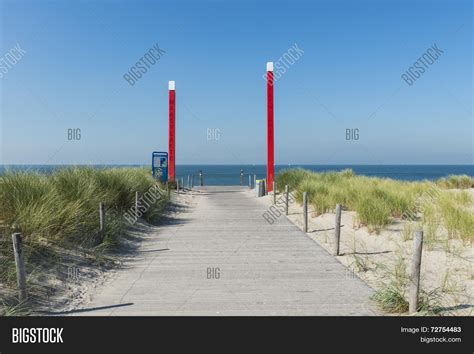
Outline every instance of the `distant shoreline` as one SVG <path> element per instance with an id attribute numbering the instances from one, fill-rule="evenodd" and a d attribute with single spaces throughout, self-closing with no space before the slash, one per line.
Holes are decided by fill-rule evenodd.
<path id="1" fill-rule="evenodd" d="M 292 164 L 275 164 L 275 166 L 295 167 L 300 166 L 367 166 L 468 166 L 474 168 L 474 164 L 416 164 L 358 164 L 303 164 L 296 163 Z M 93 167 L 98 166 L 111 167 L 122 166 L 126 167 L 135 166 L 140 167 L 149 165 L 148 163 L 140 164 L 43 164 L 26 163 L 22 164 L 0 164 L 0 167 L 9 166 L 89 166 Z M 249 163 L 241 164 L 207 164 L 176 164 L 176 166 L 266 166 L 266 164 L 253 164 Z"/>
<path id="2" fill-rule="evenodd" d="M 275 174 L 288 169 L 301 168 L 316 172 L 341 171 L 347 169 L 351 169 L 357 175 L 362 175 L 370 177 L 387 178 L 396 180 L 413 181 L 429 180 L 433 181 L 453 175 L 466 175 L 474 178 L 474 165 L 468 165 L 387 165 L 306 165 L 302 164 L 286 165 L 277 164 L 275 167 Z M 243 172 L 242 185 L 249 185 L 249 179 L 258 178 L 266 178 L 266 165 L 254 165 L 250 164 L 246 165 L 194 165 L 178 164 L 176 167 L 176 177 L 180 179 L 183 183 L 188 183 L 188 176 L 191 181 L 193 175 L 196 182 L 200 171 L 203 173 L 205 185 L 239 185 L 241 182 L 240 175 L 241 169 Z M 137 164 L 133 165 L 121 164 L 113 164 L 105 165 L 101 164 L 87 165 L 60 165 L 56 164 L 48 165 L 25 165 L 0 165 L 0 175 L 8 171 L 28 171 L 44 173 L 48 174 L 58 169 L 74 167 L 85 167 L 101 169 L 116 168 L 151 168 L 150 164 Z"/>

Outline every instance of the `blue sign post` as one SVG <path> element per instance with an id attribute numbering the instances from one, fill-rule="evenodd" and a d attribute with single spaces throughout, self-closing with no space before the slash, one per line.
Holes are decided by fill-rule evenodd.
<path id="1" fill-rule="evenodd" d="M 168 153 L 166 152 L 158 152 L 156 151 L 152 153 L 152 173 L 154 178 L 158 178 L 163 182 L 167 182 L 168 180 Z"/>

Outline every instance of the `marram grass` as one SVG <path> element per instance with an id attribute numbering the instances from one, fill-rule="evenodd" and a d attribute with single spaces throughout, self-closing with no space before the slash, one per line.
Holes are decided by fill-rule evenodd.
<path id="1" fill-rule="evenodd" d="M 459 193 L 448 189 L 455 189 L 471 188 L 473 179 L 468 176 L 452 176 L 435 182 L 423 181 L 414 182 L 354 175 L 353 170 L 344 170 L 340 172 L 329 172 L 317 173 L 301 169 L 292 169 L 282 171 L 276 176 L 277 190 L 284 190 L 285 185 L 290 185 L 290 190 L 295 193 L 297 202 L 302 203 L 303 192 L 307 192 L 311 208 L 317 215 L 333 211 L 338 203 L 343 205 L 344 209 L 356 212 L 356 222 L 362 226 L 366 226 L 370 232 L 379 232 L 396 219 L 416 221 L 420 220 L 434 239 L 439 226 L 434 220 L 439 220 L 448 231 L 450 237 L 463 239 L 468 241 L 474 239 L 474 216 L 472 210 L 473 201 L 467 192 L 463 191 Z M 422 215 L 426 209 L 426 216 Z"/>
<path id="2" fill-rule="evenodd" d="M 474 178 L 471 177 L 466 175 L 450 175 L 450 176 L 438 180 L 436 183 L 442 187 L 452 189 L 461 189 L 474 188 Z"/>
<path id="3" fill-rule="evenodd" d="M 122 215 L 134 205 L 136 190 L 142 195 L 154 187 L 162 196 L 144 214 L 144 218 L 150 221 L 160 215 L 167 202 L 167 195 L 162 186 L 153 179 L 149 170 L 138 168 L 120 168 L 100 169 L 84 167 L 59 169 L 51 174 L 33 172 L 8 172 L 1 176 L 0 191 L 0 283 L 13 286 L 16 278 L 12 248 L 11 233 L 21 231 L 24 248 L 24 256 L 28 275 L 36 269 L 53 261 L 57 248 L 88 252 L 98 257 L 106 249 L 116 244 L 126 233 L 128 225 Z M 99 202 L 105 203 L 106 211 L 106 231 L 103 238 L 98 238 L 99 222 Z"/>

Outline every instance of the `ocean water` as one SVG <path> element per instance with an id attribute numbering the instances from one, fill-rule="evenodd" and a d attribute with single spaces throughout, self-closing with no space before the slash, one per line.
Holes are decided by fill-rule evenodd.
<path id="1" fill-rule="evenodd" d="M 316 172 L 331 171 L 339 171 L 350 167 L 356 174 L 370 176 L 414 181 L 419 180 L 434 180 L 451 175 L 467 174 L 474 177 L 474 165 L 275 165 L 275 173 L 281 170 L 300 167 Z M 176 165 L 176 176 L 184 179 L 186 185 L 188 176 L 194 176 L 194 183 L 196 186 L 199 182 L 199 171 L 202 171 L 205 185 L 239 185 L 240 181 L 240 171 L 243 170 L 244 174 L 243 184 L 248 185 L 249 176 L 257 175 L 257 179 L 266 177 L 266 165 Z M 30 170 L 50 173 L 59 168 L 69 167 L 67 165 L 0 165 L 0 174 L 7 170 Z M 94 168 L 123 167 L 138 167 L 141 165 L 95 165 Z"/>

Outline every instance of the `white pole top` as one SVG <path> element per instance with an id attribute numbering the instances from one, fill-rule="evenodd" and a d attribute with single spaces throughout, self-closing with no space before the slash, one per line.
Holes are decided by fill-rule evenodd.
<path id="1" fill-rule="evenodd" d="M 273 71 L 273 62 L 267 62 L 266 67 L 267 67 L 267 71 Z"/>
<path id="2" fill-rule="evenodd" d="M 175 90 L 175 81 L 169 81 L 169 90 Z"/>

